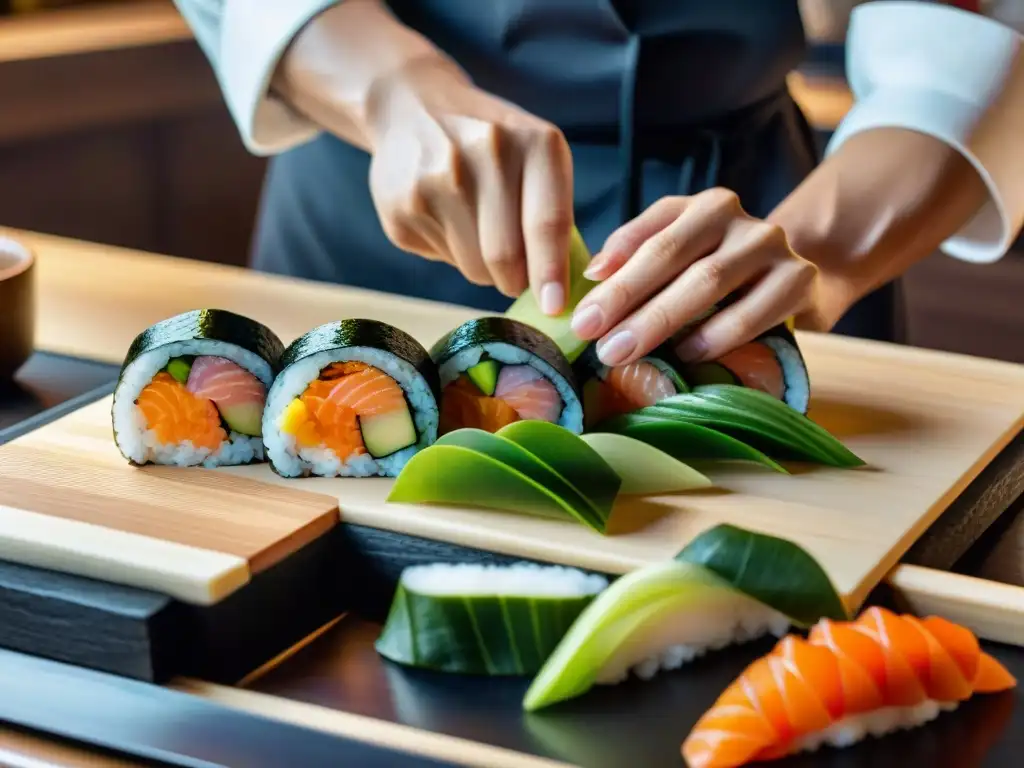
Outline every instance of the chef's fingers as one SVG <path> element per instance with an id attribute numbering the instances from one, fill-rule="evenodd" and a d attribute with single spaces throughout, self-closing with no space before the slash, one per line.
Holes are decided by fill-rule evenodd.
<path id="1" fill-rule="evenodd" d="M 746 252 L 740 249 L 723 247 L 720 251 L 698 260 L 661 291 L 598 341 L 596 352 L 605 365 L 622 365 L 638 359 L 669 339 L 682 327 L 707 312 L 724 297 L 763 274 L 768 260 L 763 254 Z"/>
<path id="2" fill-rule="evenodd" d="M 496 288 L 508 297 L 517 297 L 527 288 L 527 262 L 521 222 L 520 193 L 522 181 L 522 158 L 508 134 L 496 126 L 489 124 L 477 131 L 468 144 L 467 153 L 473 166 L 477 189 L 476 210 L 480 252 Z"/>
<path id="3" fill-rule="evenodd" d="M 581 339 L 597 339 L 607 334 L 647 300 L 677 278 L 687 267 L 718 248 L 729 229 L 738 216 L 746 218 L 731 192 L 713 190 L 694 197 L 682 213 L 674 221 L 643 243 L 632 258 L 610 277 L 590 291 L 574 312 L 572 329 Z M 719 277 L 713 266 L 705 265 L 698 270 L 697 276 L 710 283 Z"/>
<path id="4" fill-rule="evenodd" d="M 545 123 L 534 129 L 523 139 L 525 151 L 521 194 L 522 226 L 530 285 L 542 311 L 548 315 L 557 315 L 564 310 L 568 294 L 569 272 L 569 248 L 573 219 L 572 159 L 568 145 L 559 130 Z"/>
<path id="5" fill-rule="evenodd" d="M 679 342 L 675 352 L 686 362 L 698 362 L 717 359 L 783 322 L 809 305 L 817 268 L 810 262 L 794 257 L 776 266 L 744 296 L 712 317 Z"/>
<path id="6" fill-rule="evenodd" d="M 671 196 L 662 198 L 649 207 L 641 214 L 612 233 L 605 242 L 600 252 L 595 255 L 584 274 L 589 280 L 600 281 L 606 279 L 614 273 L 635 254 L 644 243 L 671 224 L 685 209 L 691 198 Z"/>

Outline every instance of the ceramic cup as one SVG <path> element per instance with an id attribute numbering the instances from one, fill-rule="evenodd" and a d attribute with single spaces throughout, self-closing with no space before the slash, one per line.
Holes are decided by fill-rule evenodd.
<path id="1" fill-rule="evenodd" d="M 0 386 L 10 382 L 18 370 L 33 352 L 35 323 L 35 257 L 25 245 L 0 234 Z"/>

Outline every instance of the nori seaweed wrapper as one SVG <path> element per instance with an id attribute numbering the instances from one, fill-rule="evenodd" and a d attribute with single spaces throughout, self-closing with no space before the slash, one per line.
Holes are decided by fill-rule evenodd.
<path id="1" fill-rule="evenodd" d="M 284 344 L 272 330 L 255 320 L 222 309 L 201 309 L 185 312 L 158 322 L 145 330 L 134 339 L 127 352 L 119 374 L 119 380 L 125 369 L 141 355 L 172 343 L 206 340 L 233 344 L 258 356 L 269 364 L 274 375 L 280 371 L 280 360 L 284 350 Z"/>
<path id="2" fill-rule="evenodd" d="M 440 381 L 437 368 L 427 350 L 414 338 L 402 330 L 388 324 L 372 319 L 348 319 L 331 322 L 314 328 L 293 341 L 283 352 L 280 361 L 282 371 L 305 358 L 322 352 L 355 347 L 366 347 L 385 351 L 409 363 L 425 380 L 435 398 L 440 398 Z"/>
<path id="3" fill-rule="evenodd" d="M 571 365 L 553 340 L 540 331 L 524 323 L 504 317 L 490 316 L 467 321 L 438 340 L 431 349 L 430 356 L 439 366 L 452 357 L 467 349 L 490 343 L 505 343 L 523 350 L 545 362 L 567 381 L 575 393 L 579 396 L 579 386 Z"/>

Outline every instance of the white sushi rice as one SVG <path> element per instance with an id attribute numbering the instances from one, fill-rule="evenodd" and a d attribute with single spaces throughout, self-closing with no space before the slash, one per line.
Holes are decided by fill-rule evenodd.
<path id="1" fill-rule="evenodd" d="M 233 431 L 216 451 L 194 446 L 191 440 L 169 445 L 162 444 L 153 430 L 148 429 L 144 415 L 136 403 L 141 392 L 172 358 L 187 355 L 205 355 L 222 357 L 234 362 L 254 375 L 269 389 L 273 379 L 272 367 L 259 356 L 235 344 L 210 340 L 201 339 L 172 343 L 141 354 L 124 369 L 114 394 L 112 418 L 115 441 L 124 455 L 137 464 L 151 463 L 182 466 L 203 466 L 208 468 L 241 464 L 264 459 L 264 447 L 261 437 L 243 435 Z"/>
<path id="2" fill-rule="evenodd" d="M 268 457 L 279 474 L 288 478 L 312 475 L 328 477 L 347 477 L 396 476 L 415 453 L 432 444 L 437 439 L 438 405 L 428 384 L 416 368 L 403 359 L 387 351 L 371 347 L 349 347 L 316 353 L 298 361 L 279 374 L 269 392 L 262 425 L 263 438 Z M 361 362 L 379 369 L 398 383 L 411 406 L 413 420 L 419 439 L 416 444 L 383 458 L 377 459 L 367 454 L 341 458 L 325 446 L 297 449 L 295 438 L 282 432 L 279 425 L 281 414 L 292 401 L 303 394 L 310 383 L 319 377 L 321 371 L 333 362 Z"/>
<path id="3" fill-rule="evenodd" d="M 810 387 L 809 379 L 805 364 L 798 350 L 787 339 L 776 336 L 765 336 L 762 340 L 764 344 L 772 349 L 775 353 L 783 373 L 784 389 L 784 400 L 791 407 L 801 413 L 806 413 L 809 405 Z"/>
<path id="4" fill-rule="evenodd" d="M 744 643 L 769 634 L 779 638 L 786 634 L 791 624 L 789 618 L 760 602 L 738 592 L 715 590 L 709 594 L 707 605 L 693 607 L 684 613 L 669 616 L 656 625 L 644 627 L 632 635 L 607 662 L 597 675 L 596 683 L 615 684 L 625 681 L 631 673 L 644 680 L 649 680 L 661 671 L 675 670 L 710 651 L 715 651 L 730 645 Z"/>
<path id="5" fill-rule="evenodd" d="M 563 566 L 548 566 L 526 562 L 507 565 L 483 564 L 447 564 L 441 563 L 407 567 L 401 574 L 401 583 L 407 590 L 419 594 L 433 596 L 504 596 L 560 598 L 593 595 L 602 591 L 609 585 L 606 577 Z"/>
<path id="6" fill-rule="evenodd" d="M 577 434 L 583 433 L 583 413 L 582 404 L 568 381 L 544 360 L 521 348 L 505 342 L 491 342 L 465 349 L 445 361 L 440 367 L 441 390 L 454 381 L 465 371 L 479 363 L 485 353 L 491 358 L 506 365 L 529 365 L 539 372 L 554 385 L 563 402 L 563 407 L 559 417 L 559 425 Z"/>
<path id="7" fill-rule="evenodd" d="M 808 734 L 793 742 L 791 751 L 795 753 L 804 751 L 813 752 L 825 745 L 841 748 L 849 747 L 869 736 L 880 737 L 899 730 L 909 729 L 933 720 L 943 711 L 951 711 L 957 708 L 959 702 L 939 702 L 932 700 L 927 700 L 917 705 L 902 707 L 886 707 L 875 711 L 841 719 L 822 731 Z"/>

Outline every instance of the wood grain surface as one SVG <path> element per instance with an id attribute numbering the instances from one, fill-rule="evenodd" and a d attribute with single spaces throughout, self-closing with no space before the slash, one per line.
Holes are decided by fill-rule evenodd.
<path id="1" fill-rule="evenodd" d="M 120 455 L 112 439 L 109 422 L 110 400 L 104 399 L 0 448 L 0 558 L 162 592 L 187 602 L 206 604 L 217 602 L 249 581 L 252 574 L 262 572 L 325 533 L 338 522 L 337 499 L 298 488 L 285 488 L 251 478 L 235 477 L 194 468 L 133 467 Z"/>
<path id="2" fill-rule="evenodd" d="M 96 403 L 13 442 L 9 459 L 0 451 L 0 477 L 10 477 L 10 490 L 0 490 L 0 503 L 12 504 L 7 495 L 32 500 L 29 509 L 77 520 L 96 518 L 132 532 L 152 532 L 184 546 L 216 541 L 215 550 L 252 558 L 256 548 L 246 531 L 218 527 L 215 535 L 204 527 L 230 518 L 233 503 L 252 507 L 236 517 L 251 524 L 259 509 L 279 523 L 279 516 L 264 507 L 274 493 L 264 486 L 276 483 L 279 500 L 299 499 L 312 492 L 337 498 L 344 521 L 541 561 L 559 562 L 613 574 L 673 555 L 696 534 L 719 522 L 729 522 L 793 539 L 818 558 L 852 606 L 857 606 L 923 531 L 1020 429 L 1024 419 L 1024 367 L 830 336 L 804 335 L 801 339 L 815 385 L 811 415 L 870 463 L 864 470 L 801 468 L 789 477 L 740 465 L 708 469 L 720 490 L 667 497 L 622 500 L 611 517 L 610 535 L 601 536 L 575 523 L 493 511 L 385 503 L 392 481 L 385 479 L 281 479 L 265 465 L 217 470 L 163 468 L 139 471 L 124 466 L 109 436 L 109 399 Z M 161 526 L 151 521 L 151 503 L 162 504 L 170 516 L 199 506 L 220 512 L 195 523 Z M 168 503 L 189 488 L 194 488 L 193 504 Z M 245 484 L 252 482 L 260 497 L 249 502 Z M 95 483 L 105 490 L 97 496 L 89 490 Z M 431 320 L 405 324 L 417 329 Z"/>

